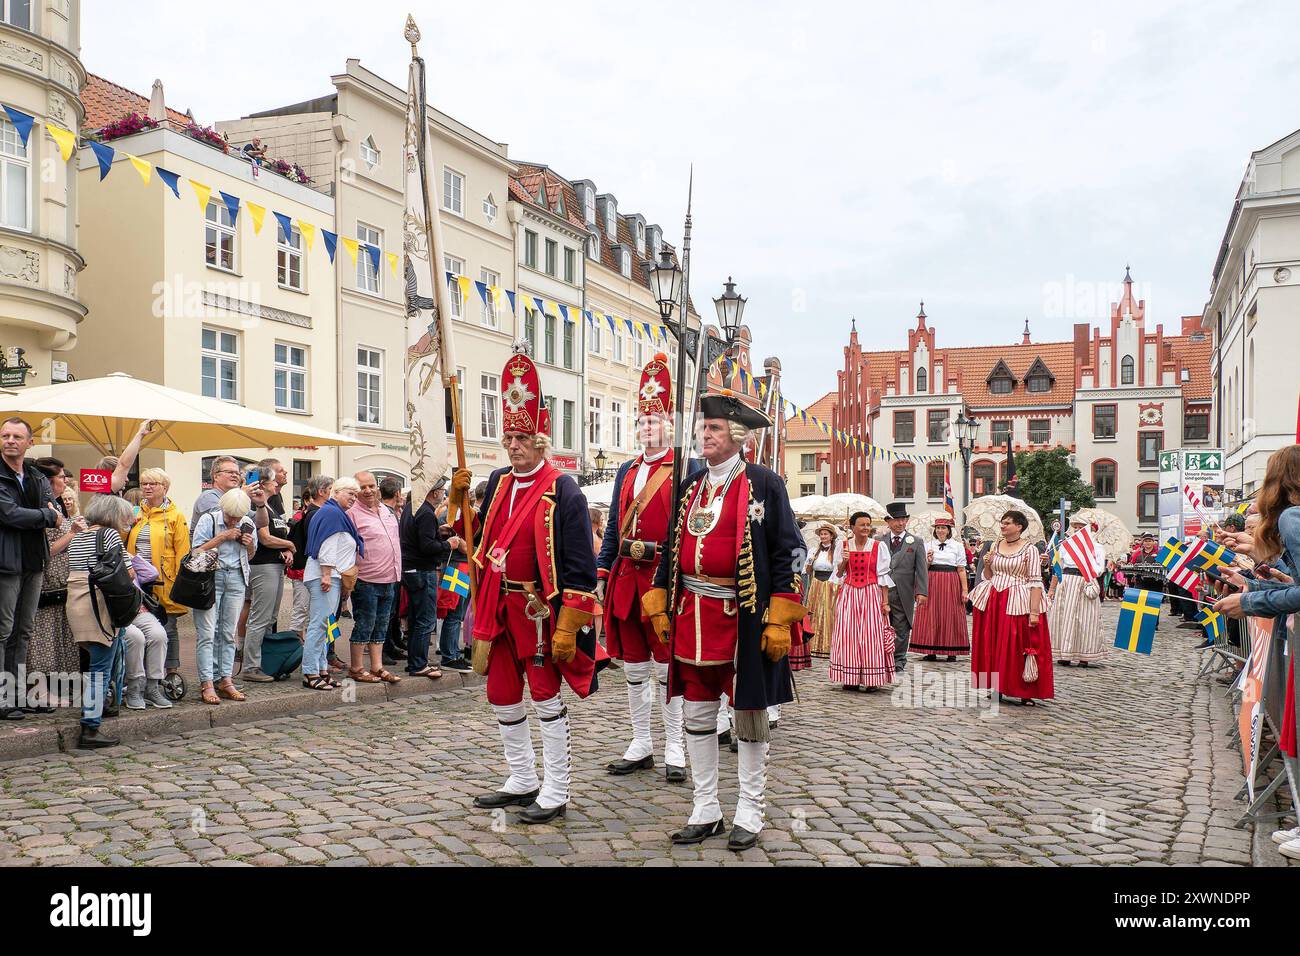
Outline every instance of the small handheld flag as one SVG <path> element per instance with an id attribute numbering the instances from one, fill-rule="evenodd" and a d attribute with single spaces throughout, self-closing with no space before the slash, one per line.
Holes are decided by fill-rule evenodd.
<path id="1" fill-rule="evenodd" d="M 945 462 L 944 469 L 944 489 L 945 509 L 950 517 L 955 518 L 955 503 L 952 490 L 949 465 Z"/>
<path id="2" fill-rule="evenodd" d="M 441 579 L 440 589 L 448 591 L 463 597 L 469 596 L 469 581 L 466 565 L 462 563 L 448 567 Z"/>
<path id="3" fill-rule="evenodd" d="M 1168 580 L 1178 587 L 1193 593 L 1197 588 L 1198 578 L 1196 568 L 1196 563 L 1198 556 L 1206 546 L 1206 542 L 1199 539 L 1188 544 L 1184 545 L 1182 554 L 1169 569 Z"/>
<path id="4" fill-rule="evenodd" d="M 1223 614 L 1209 607 L 1201 607 L 1199 621 L 1204 628 L 1208 638 L 1213 639 L 1218 639 L 1223 629 Z"/>
<path id="5" fill-rule="evenodd" d="M 331 614 L 326 619 L 325 626 L 328 645 L 332 647 L 341 636 L 341 630 L 337 614 Z"/>
<path id="6" fill-rule="evenodd" d="M 1114 647 L 1127 651 L 1151 655 L 1163 597 L 1161 593 L 1129 588 L 1124 591 Z"/>
<path id="7" fill-rule="evenodd" d="M 1228 568 L 1233 562 L 1236 555 L 1224 545 L 1211 543 L 1204 546 L 1196 555 L 1193 561 L 1194 566 L 1199 570 L 1207 570 L 1211 568 Z"/>

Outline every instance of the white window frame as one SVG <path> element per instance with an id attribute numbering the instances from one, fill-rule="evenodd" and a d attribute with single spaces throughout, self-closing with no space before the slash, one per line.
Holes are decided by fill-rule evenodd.
<path id="1" fill-rule="evenodd" d="M 537 271 L 538 265 L 538 233 L 532 230 L 524 229 L 523 266 Z"/>
<path id="2" fill-rule="evenodd" d="M 588 337 L 588 349 L 590 354 L 597 355 L 602 355 L 602 329 L 603 319 L 595 319 L 590 325 L 589 329 L 590 333 Z"/>
<path id="3" fill-rule="evenodd" d="M 16 128 L 7 118 L 0 118 L 0 225 L 17 231 L 28 232 L 32 231 L 32 181 L 31 140 L 24 146 Z M 10 175 L 13 170 L 21 171 L 23 179 L 23 193 L 22 206 L 23 220 L 20 224 L 9 220 L 8 213 L 11 204 L 10 185 Z M 8 0 L 4 0 L 6 17 L 8 13 Z"/>
<path id="4" fill-rule="evenodd" d="M 572 285 L 578 284 L 578 258 L 577 250 L 567 245 L 563 247 L 563 259 L 564 281 Z"/>
<path id="5" fill-rule="evenodd" d="M 620 450 L 624 448 L 623 404 L 621 400 L 612 399 L 610 403 L 611 441 L 613 447 Z"/>
<path id="6" fill-rule="evenodd" d="M 630 251 L 625 248 L 621 250 L 621 272 L 624 277 L 631 278 L 631 258 Z"/>
<path id="7" fill-rule="evenodd" d="M 584 222 L 591 225 L 596 224 L 596 205 L 594 188 L 590 187 L 584 187 L 584 197 L 583 201 L 584 209 Z"/>
<path id="8" fill-rule="evenodd" d="M 490 224 L 495 223 L 498 213 L 499 208 L 495 202 L 491 192 L 484 198 L 482 206 L 486 221 Z"/>
<path id="9" fill-rule="evenodd" d="M 499 318 L 494 297 L 491 291 L 493 287 L 500 287 L 500 275 L 494 271 L 483 268 L 480 272 L 480 280 L 487 288 L 486 301 L 482 303 L 481 314 L 481 326 L 495 330 L 499 328 Z"/>
<path id="10" fill-rule="evenodd" d="M 600 257 L 600 240 L 598 235 L 594 233 L 588 237 L 587 246 L 587 254 L 590 259 L 594 261 L 599 261 Z"/>
<path id="11" fill-rule="evenodd" d="M 645 357 L 644 353 L 645 343 L 640 333 L 632 335 L 633 345 L 633 350 L 632 352 L 634 359 L 633 367 L 637 369 L 643 368 L 645 364 Z"/>
<path id="12" fill-rule="evenodd" d="M 458 216 L 464 217 L 464 197 L 466 178 L 464 174 L 451 167 L 443 165 L 442 209 Z"/>
<path id="13" fill-rule="evenodd" d="M 452 306 L 451 310 L 453 319 L 463 319 L 465 315 L 465 304 L 459 282 L 448 282 L 449 298 Z M 465 275 L 466 264 L 464 260 L 449 254 L 444 254 L 442 281 L 447 282 L 445 273 L 450 272 L 455 277 Z"/>
<path id="14" fill-rule="evenodd" d="M 370 169 L 374 169 L 380 165 L 382 155 L 374 141 L 373 136 L 369 136 L 360 142 L 359 147 L 359 154 L 361 159 Z"/>
<path id="15" fill-rule="evenodd" d="M 588 445 L 603 446 L 603 430 L 602 426 L 603 396 L 589 395 L 587 428 L 588 434 Z"/>
<path id="16" fill-rule="evenodd" d="M 379 426 L 383 422 L 383 350 L 358 343 L 356 350 L 357 398 L 357 424 Z"/>
<path id="17" fill-rule="evenodd" d="M 299 292 L 305 292 L 305 260 L 302 247 L 302 236 L 298 227 L 291 224 L 291 235 L 285 236 L 283 225 L 277 222 L 277 282 L 279 287 Z M 295 268 L 298 276 L 297 284 L 291 281 Z"/>
<path id="18" fill-rule="evenodd" d="M 205 260 L 209 268 L 230 273 L 236 273 L 238 261 L 237 233 L 228 208 L 225 203 L 210 200 L 205 209 Z M 221 254 L 223 247 L 223 240 L 228 240 L 230 265 L 221 265 Z M 216 250 L 214 262 L 209 257 L 209 251 L 212 247 Z"/>
<path id="19" fill-rule="evenodd" d="M 480 374 L 480 432 L 482 440 L 499 440 L 501 432 L 500 401 L 500 385 L 499 376 L 484 372 Z"/>
<path id="20" fill-rule="evenodd" d="M 624 336 L 622 328 L 616 325 L 612 338 L 612 360 L 622 363 L 626 362 L 624 343 Z"/>
<path id="21" fill-rule="evenodd" d="M 636 242 L 638 255 L 643 259 L 645 256 L 645 226 L 638 219 L 636 233 Z"/>
<path id="22" fill-rule="evenodd" d="M 617 217 L 615 203 L 611 200 L 606 202 L 606 232 L 609 237 L 611 242 L 617 242 Z"/>
<path id="23" fill-rule="evenodd" d="M 309 381 L 308 377 L 309 361 L 309 350 L 306 345 L 290 342 L 276 341 L 273 349 L 274 367 L 273 390 L 275 410 L 284 412 L 308 414 Z M 279 378 L 283 374 L 285 381 L 283 389 L 286 401 L 281 402 Z M 293 402 L 295 391 L 301 395 L 301 404 L 296 406 Z M 299 388 L 293 387 L 296 379 L 299 383 Z M 301 357 L 301 362 L 294 361 Z"/>
<path id="24" fill-rule="evenodd" d="M 375 269 L 367 251 L 363 246 L 369 244 L 383 250 L 383 231 L 358 219 L 356 226 L 356 238 L 362 247 L 358 247 L 357 268 L 357 290 L 377 296 L 383 296 L 383 280 L 382 269 Z"/>
<path id="25" fill-rule="evenodd" d="M 32 8 L 33 4 L 29 2 L 27 8 L 27 24 L 16 23 L 11 19 L 12 13 L 12 0 L 3 0 L 3 6 L 2 13 L 4 22 L 18 28 L 34 32 L 33 23 L 33 13 Z"/>
<path id="26" fill-rule="evenodd" d="M 201 347 L 201 357 L 200 390 L 202 395 L 238 404 L 240 399 L 240 336 L 238 332 L 220 327 L 206 325 L 201 327 L 200 343 Z M 227 365 L 233 370 L 233 394 L 230 398 L 220 395 L 223 379 L 222 372 Z M 206 389 L 205 377 L 202 370 L 205 360 L 213 361 L 213 390 L 210 394 Z M 214 344 L 211 348 L 203 344 L 204 333 L 212 333 L 214 337 Z M 225 350 L 223 338 L 228 336 L 234 345 L 233 351 Z"/>

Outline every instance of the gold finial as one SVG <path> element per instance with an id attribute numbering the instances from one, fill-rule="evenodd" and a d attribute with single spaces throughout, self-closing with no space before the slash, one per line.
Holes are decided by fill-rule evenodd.
<path id="1" fill-rule="evenodd" d="M 413 55 L 415 52 L 415 48 L 421 37 L 420 32 L 414 20 L 413 15 L 408 14 L 404 34 L 405 38 L 411 44 Z"/>

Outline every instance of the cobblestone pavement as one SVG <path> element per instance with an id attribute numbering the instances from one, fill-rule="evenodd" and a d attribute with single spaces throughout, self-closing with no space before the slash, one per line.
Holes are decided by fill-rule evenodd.
<path id="1" fill-rule="evenodd" d="M 1109 864 L 1250 864 L 1251 833 L 1231 827 L 1242 805 L 1231 800 L 1240 783 L 1239 756 L 1228 748 L 1229 706 L 1221 686 L 1197 681 L 1196 634 L 1163 623 L 1152 658 L 1114 652 L 1102 667 L 1056 669 L 1057 700 L 1038 708 L 953 706 L 935 681 L 872 694 L 850 694 L 828 685 L 823 661 L 799 676 L 800 701 L 786 708 L 771 749 L 767 826 L 758 847 L 737 857 L 717 838 L 699 847 L 673 848 L 667 837 L 690 813 L 690 786 L 667 785 L 658 772 L 614 779 L 602 767 L 625 747 L 626 698 L 620 673 L 608 674 L 595 699 L 570 703 L 575 755 L 573 797 L 567 823 L 529 828 L 471 807 L 471 798 L 505 779 L 495 722 L 479 688 L 376 704 L 345 704 L 321 713 L 205 730 L 103 751 L 63 753 L 0 765 L 0 864 L 72 864 L 361 865 L 398 863 L 667 865 L 754 864 L 909 864 L 947 866 Z M 965 702 L 966 664 L 921 664 L 920 674 L 943 676 Z M 723 750 L 722 801 L 729 820 L 735 801 L 735 757 Z M 1103 627 L 1112 628 L 1116 605 L 1107 603 Z"/>

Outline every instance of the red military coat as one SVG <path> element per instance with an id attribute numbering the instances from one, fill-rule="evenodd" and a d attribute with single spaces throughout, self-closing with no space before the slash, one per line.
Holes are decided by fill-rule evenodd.
<path id="1" fill-rule="evenodd" d="M 652 589 L 658 553 L 651 559 L 635 560 L 620 554 L 623 540 L 653 542 L 661 547 L 667 538 L 672 494 L 671 478 L 674 455 L 671 449 L 651 465 L 645 487 L 658 480 L 658 488 L 637 512 L 625 536 L 620 533 L 639 496 L 635 493 L 635 480 L 644 459 L 642 455 L 631 461 L 619 477 L 616 489 L 616 511 L 610 515 L 598 564 L 598 576 L 607 581 L 605 597 L 607 615 L 623 621 L 633 617 L 642 617 L 641 600 L 645 593 Z"/>

